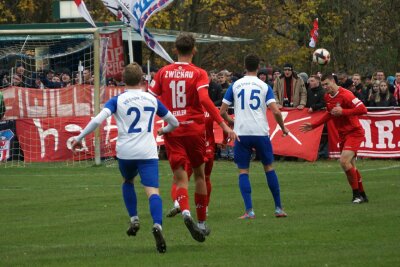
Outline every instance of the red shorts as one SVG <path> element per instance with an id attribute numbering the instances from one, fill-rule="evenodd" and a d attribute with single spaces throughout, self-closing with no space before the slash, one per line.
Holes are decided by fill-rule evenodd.
<path id="1" fill-rule="evenodd" d="M 357 134 L 352 135 L 351 133 L 350 135 L 340 136 L 339 137 L 339 141 L 340 151 L 347 150 L 354 151 L 355 153 L 360 149 L 361 143 L 365 141 L 365 136 Z"/>
<path id="2" fill-rule="evenodd" d="M 189 160 L 191 165 L 194 167 L 198 167 L 205 162 L 206 151 L 205 146 L 205 139 L 204 135 L 199 136 L 193 135 L 195 136 L 181 136 L 171 137 L 165 136 L 165 146 L 168 157 L 169 162 L 172 170 L 178 169 L 181 165 L 184 167 L 187 160 Z"/>

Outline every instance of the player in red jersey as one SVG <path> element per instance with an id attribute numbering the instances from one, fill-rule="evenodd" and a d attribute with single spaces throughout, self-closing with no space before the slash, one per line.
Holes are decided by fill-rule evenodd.
<path id="1" fill-rule="evenodd" d="M 196 51 L 194 38 L 191 34 L 183 33 L 178 36 L 175 42 L 175 46 L 179 61 L 166 66 L 159 70 L 150 85 L 149 92 L 158 97 L 179 121 L 180 125 L 174 132 L 165 136 L 165 145 L 171 168 L 177 180 L 177 199 L 179 203 L 185 223 L 193 238 L 200 242 L 204 242 L 207 233 L 206 216 L 207 190 L 205 180 L 205 127 L 203 107 L 228 135 L 229 139 L 236 139 L 236 134 L 228 127 L 219 114 L 218 110 L 208 96 L 208 76 L 206 71 L 192 64 L 192 58 Z M 195 224 L 191 216 L 188 198 L 188 177 L 183 165 L 189 160 L 193 169 L 195 184 L 195 199 L 197 218 L 200 223 Z"/>
<path id="2" fill-rule="evenodd" d="M 205 117 L 206 133 L 206 152 L 205 175 L 205 179 L 207 190 L 207 196 L 206 213 L 208 213 L 208 209 L 212 188 L 211 179 L 210 179 L 214 161 L 215 151 L 215 139 L 213 130 L 214 126 L 214 121 L 208 112 L 204 112 Z M 175 206 L 168 212 L 167 217 L 173 217 L 182 211 L 181 210 L 179 204 L 177 200 L 176 192 L 177 188 L 177 182 L 174 176 L 173 182 L 171 186 L 171 197 Z M 191 167 L 190 162 L 186 162 L 185 167 L 184 167 L 189 179 L 193 172 Z"/>
<path id="3" fill-rule="evenodd" d="M 326 92 L 324 98 L 326 103 L 327 111 L 325 115 L 318 121 L 312 124 L 308 123 L 303 124 L 299 129 L 304 132 L 309 131 L 315 128 L 329 120 L 332 119 L 335 126 L 338 131 L 341 152 L 340 161 L 341 166 L 346 174 L 349 183 L 353 191 L 353 197 L 352 202 L 355 204 L 359 204 L 365 202 L 369 202 L 363 187 L 361 176 L 355 165 L 355 158 L 362 142 L 365 141 L 365 133 L 358 119 L 358 115 L 367 114 L 367 109 L 359 99 L 354 96 L 352 92 L 337 85 L 336 84 L 332 75 L 328 74 L 321 77 L 321 81 L 322 85 Z"/>

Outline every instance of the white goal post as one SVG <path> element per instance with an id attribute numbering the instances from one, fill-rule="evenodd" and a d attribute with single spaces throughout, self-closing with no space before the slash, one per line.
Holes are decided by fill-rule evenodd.
<path id="1" fill-rule="evenodd" d="M 41 29 L 19 30 L 0 30 L 0 41 L 3 45 L 0 49 L 0 59 L 7 57 L 12 53 L 14 62 L 16 58 L 21 58 L 24 62 L 24 64 L 33 64 L 26 71 L 31 71 L 37 78 L 37 65 L 39 61 L 46 61 L 43 64 L 53 61 L 55 57 L 67 57 L 77 51 L 81 51 L 86 47 L 90 47 L 90 54 L 86 55 L 89 58 L 87 60 L 93 74 L 93 81 L 91 86 L 93 86 L 93 107 L 91 116 L 94 116 L 99 113 L 101 101 L 100 91 L 101 87 L 101 78 L 105 80 L 105 77 L 102 72 L 100 59 L 102 55 L 101 41 L 100 30 L 97 28 L 87 28 L 83 29 Z M 68 35 L 69 36 L 90 36 L 90 44 L 78 44 L 74 48 L 71 42 L 71 49 L 64 51 L 61 56 L 53 54 L 52 56 L 44 59 L 37 57 L 38 53 L 35 54 L 35 45 L 39 45 L 39 41 L 30 41 L 30 36 L 50 36 L 49 38 L 55 37 L 55 39 L 60 39 L 60 43 L 63 43 L 63 38 Z M 101 164 L 100 129 L 96 129 L 94 136 L 94 158 L 96 166 Z M 16 45 L 12 40 L 16 39 L 15 35 L 21 37 L 26 36 L 25 41 Z M 11 75 L 14 75 L 18 65 L 15 65 L 15 68 L 11 68 L 10 71 Z M 27 48 L 29 44 L 34 56 L 29 55 Z M 10 86 L 13 86 L 13 77 L 10 77 Z M 0 61 L 0 71 L 5 65 Z M 40 71 L 43 71 L 40 75 L 44 75 L 44 71 L 41 67 Z M 10 47 L 6 47 L 10 39 Z M 20 52 L 25 52 L 21 57 Z M 47 37 L 42 37 L 43 41 Z M 8 58 L 6 62 L 11 62 Z M 30 77 L 32 81 L 35 78 Z M 64 43 L 68 42 L 67 38 Z M 102 59 L 106 59 L 105 55 Z M 3 89 L 0 86 L 0 91 Z M 47 44 L 49 48 L 51 46 Z"/>

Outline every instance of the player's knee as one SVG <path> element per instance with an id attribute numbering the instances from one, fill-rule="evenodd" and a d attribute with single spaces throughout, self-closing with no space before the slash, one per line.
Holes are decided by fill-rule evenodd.
<path id="1" fill-rule="evenodd" d="M 274 167 L 273 169 L 272 164 L 268 164 L 270 165 L 264 165 L 264 169 L 266 173 L 267 172 L 274 170 Z"/>
<path id="2" fill-rule="evenodd" d="M 154 187 L 145 187 L 145 192 L 148 198 L 148 199 L 155 198 L 159 198 L 159 189 Z"/>
<path id="3" fill-rule="evenodd" d="M 351 163 L 351 161 L 350 161 L 346 158 L 341 158 L 340 157 L 339 162 L 342 168 L 346 170 L 347 168 Z"/>
<path id="4" fill-rule="evenodd" d="M 133 184 L 133 179 L 127 179 L 125 177 L 123 183 L 128 184 Z"/>

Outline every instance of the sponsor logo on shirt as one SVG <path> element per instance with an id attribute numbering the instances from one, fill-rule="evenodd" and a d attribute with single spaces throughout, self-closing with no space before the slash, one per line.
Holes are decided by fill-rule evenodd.
<path id="1" fill-rule="evenodd" d="M 172 111 L 172 114 L 177 117 L 178 116 L 182 116 L 186 115 L 187 111 L 186 113 L 186 109 L 182 110 L 180 110 Z"/>
<path id="2" fill-rule="evenodd" d="M 193 71 L 178 70 L 175 70 L 171 71 L 166 71 L 165 74 L 165 78 L 193 78 L 194 74 Z"/>

